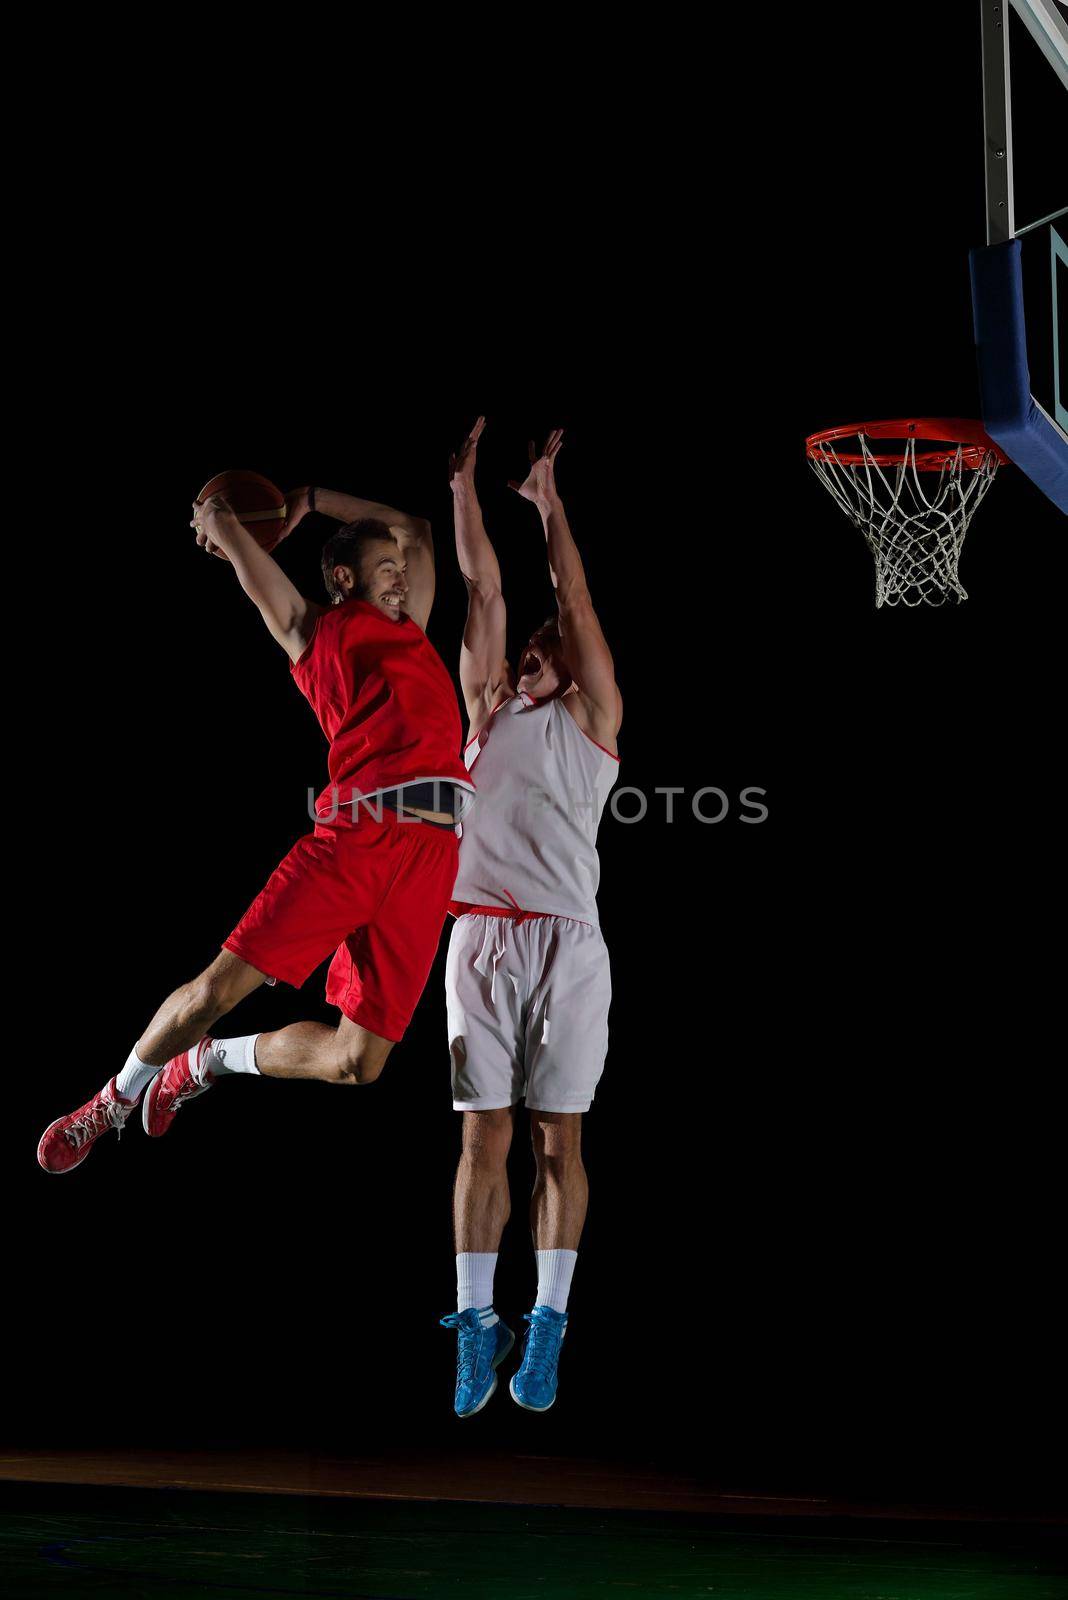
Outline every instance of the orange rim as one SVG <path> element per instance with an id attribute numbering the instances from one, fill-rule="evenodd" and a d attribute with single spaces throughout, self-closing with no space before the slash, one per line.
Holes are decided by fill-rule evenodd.
<path id="1" fill-rule="evenodd" d="M 941 441 L 950 446 L 941 450 L 915 452 L 915 467 L 922 472 L 940 470 L 956 460 L 958 449 L 962 448 L 961 463 L 967 469 L 978 470 L 991 454 L 1002 465 L 1009 459 L 987 434 L 980 422 L 970 419 L 921 417 L 843 425 L 822 430 L 807 436 L 805 444 L 808 459 L 832 460 L 841 465 L 901 465 L 912 453 L 905 450 L 878 453 L 846 452 L 823 449 L 838 439 L 862 436 L 866 438 Z"/>

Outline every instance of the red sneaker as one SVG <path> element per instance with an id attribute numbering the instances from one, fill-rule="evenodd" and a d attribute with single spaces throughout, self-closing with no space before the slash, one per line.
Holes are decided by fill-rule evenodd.
<path id="1" fill-rule="evenodd" d="M 209 1074 L 206 1082 L 199 1082 L 192 1070 L 204 1051 L 210 1048 L 213 1041 L 207 1037 L 190 1051 L 182 1052 L 170 1061 L 152 1081 L 144 1095 L 143 1106 L 143 1125 L 146 1132 L 155 1138 L 168 1132 L 177 1111 L 182 1105 L 207 1091 L 215 1081 Z"/>
<path id="2" fill-rule="evenodd" d="M 118 1098 L 113 1077 L 107 1085 L 78 1110 L 56 1120 L 46 1129 L 39 1142 L 37 1157 L 42 1168 L 51 1173 L 63 1173 L 71 1170 L 83 1161 L 98 1138 L 113 1127 L 120 1136 L 126 1120 L 137 1104 Z"/>

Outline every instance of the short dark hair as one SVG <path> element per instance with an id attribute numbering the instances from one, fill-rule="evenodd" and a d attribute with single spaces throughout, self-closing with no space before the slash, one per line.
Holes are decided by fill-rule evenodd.
<path id="1" fill-rule="evenodd" d="M 562 638 L 559 619 L 559 613 L 555 612 L 544 620 L 534 631 L 534 636 L 550 633 L 558 644 L 562 643 Z"/>
<path id="2" fill-rule="evenodd" d="M 376 518 L 363 518 L 337 529 L 324 544 L 321 555 L 321 565 L 325 587 L 333 603 L 338 603 L 346 597 L 334 578 L 334 566 L 339 565 L 350 566 L 358 575 L 363 551 L 373 541 L 394 540 L 394 536 L 388 525 Z"/>

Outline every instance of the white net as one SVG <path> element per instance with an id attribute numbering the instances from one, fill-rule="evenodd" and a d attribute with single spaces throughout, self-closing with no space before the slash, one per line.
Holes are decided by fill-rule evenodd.
<path id="1" fill-rule="evenodd" d="M 941 466 L 918 468 L 915 437 L 905 441 L 901 462 L 880 464 L 862 432 L 858 434 L 862 459 L 856 463 L 840 459 L 832 439 L 817 444 L 808 457 L 813 470 L 849 519 L 862 531 L 874 558 L 876 574 L 876 605 L 940 605 L 968 599 L 957 574 L 960 552 L 971 519 L 993 480 L 999 459 L 991 449 L 983 453 L 979 466 L 966 464 L 966 455 L 974 461 L 975 451 L 961 445 L 945 451 Z"/>

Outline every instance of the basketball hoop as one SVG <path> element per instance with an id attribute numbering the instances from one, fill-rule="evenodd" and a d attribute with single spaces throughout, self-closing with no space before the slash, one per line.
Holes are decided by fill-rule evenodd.
<path id="1" fill-rule="evenodd" d="M 964 537 L 975 511 L 989 488 L 999 464 L 1008 459 L 985 433 L 980 423 L 966 419 L 919 418 L 833 427 L 806 438 L 806 459 L 841 509 L 865 536 L 876 566 L 876 606 L 959 603 L 968 597 L 958 578 L 958 564 Z M 903 445 L 877 454 L 870 449 L 868 439 L 904 441 Z M 942 442 L 941 449 L 917 452 L 916 439 Z M 857 439 L 860 450 L 840 450 L 838 441 Z"/>

